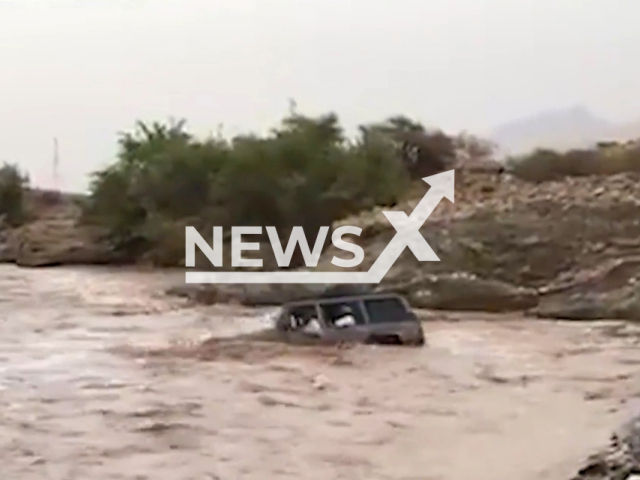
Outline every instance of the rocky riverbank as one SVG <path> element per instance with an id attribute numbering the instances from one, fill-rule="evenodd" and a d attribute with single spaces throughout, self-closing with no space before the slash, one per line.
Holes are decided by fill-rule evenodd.
<path id="1" fill-rule="evenodd" d="M 621 174 L 616 176 L 575 178 L 535 185 L 510 178 L 500 183 L 477 181 L 457 187 L 455 206 L 444 199 L 421 231 L 441 258 L 441 262 L 420 263 L 406 250 L 377 289 L 404 293 L 415 307 L 449 310 L 512 311 L 523 310 L 540 317 L 561 319 L 640 318 L 640 190 L 637 186 L 640 178 L 637 174 Z M 207 303 L 234 301 L 247 305 L 274 304 L 315 293 L 316 288 L 298 285 L 246 285 L 210 287 L 178 287 L 171 292 Z M 377 210 L 340 222 L 345 225 L 358 225 L 364 230 L 358 241 L 365 249 L 367 257 L 359 269 L 368 269 L 395 233 L 381 212 Z M 334 252 L 329 248 L 318 268 L 328 270 L 332 268 L 329 261 Z M 410 213 L 418 201 L 410 201 L 397 208 Z"/>
<path id="2" fill-rule="evenodd" d="M 523 310 L 545 318 L 583 319 L 613 318 L 640 319 L 640 190 L 638 173 L 576 178 L 535 184 L 512 178 L 499 182 L 479 176 L 457 186 L 455 205 L 444 199 L 421 231 L 441 258 L 441 262 L 418 263 L 409 250 L 404 252 L 378 288 L 404 293 L 415 307 L 450 310 L 513 311 Z M 17 229 L 0 231 L 0 260 L 30 267 L 66 264 L 104 264 L 118 261 L 101 232 L 79 223 L 80 207 L 74 199 L 68 197 L 53 203 L 36 194 L 32 201 L 34 214 L 29 224 Z M 314 293 L 317 288 L 297 285 L 247 285 L 215 287 L 179 287 L 169 291 L 204 303 L 235 302 L 247 305 L 271 305 Z M 368 269 L 395 233 L 379 209 L 345 220 L 341 224 L 361 226 L 363 233 L 357 240 L 365 249 L 365 259 L 358 269 Z M 329 247 L 317 268 L 325 270 L 334 268 L 329 262 L 335 252 Z M 396 207 L 409 213 L 424 191 L 419 191 L 414 199 Z"/>

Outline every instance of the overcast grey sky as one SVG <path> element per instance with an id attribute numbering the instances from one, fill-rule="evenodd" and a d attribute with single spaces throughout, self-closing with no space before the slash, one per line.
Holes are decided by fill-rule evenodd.
<path id="1" fill-rule="evenodd" d="M 262 131 L 277 122 L 287 111 L 287 98 L 295 97 L 302 112 L 313 114 L 335 110 L 348 126 L 402 112 L 429 124 L 451 130 L 467 129 L 481 133 L 500 123 L 541 110 L 580 103 L 613 120 L 640 118 L 640 28 L 640 2 L 636 0 L 144 0 L 0 0 L 0 93 L 0 159 L 19 162 L 39 185 L 51 184 L 52 137 L 59 137 L 63 188 L 82 189 L 86 184 L 86 173 L 105 164 L 114 154 L 117 131 L 131 127 L 134 121 L 185 117 L 194 132 L 207 134 L 223 121 L 226 135 L 249 130 Z"/>

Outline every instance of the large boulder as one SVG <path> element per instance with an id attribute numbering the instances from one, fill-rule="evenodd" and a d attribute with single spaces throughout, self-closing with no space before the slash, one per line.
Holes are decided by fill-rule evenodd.
<path id="1" fill-rule="evenodd" d="M 111 249 L 107 242 L 102 240 L 97 233 L 88 228 L 76 225 L 75 219 L 53 219 L 33 222 L 9 234 L 10 241 L 5 244 L 3 261 L 10 261 L 25 267 L 40 267 L 71 264 L 104 264 L 113 262 L 115 258 Z"/>
<path id="2" fill-rule="evenodd" d="M 14 228 L 0 224 L 0 262 L 8 262 L 27 267 L 39 267 L 69 264 L 98 264 L 111 263 L 118 260 L 105 238 L 104 232 L 98 228 L 80 224 L 81 208 L 76 195 L 52 191 L 43 191 L 35 190 L 29 192 L 27 198 L 28 220 L 24 225 Z"/>
<path id="3" fill-rule="evenodd" d="M 397 292 L 406 295 L 411 305 L 416 308 L 459 311 L 472 311 L 501 312 L 526 310 L 535 307 L 538 301 L 538 294 L 535 289 L 516 286 L 502 281 L 483 279 L 469 273 L 454 273 L 452 274 L 431 274 L 415 275 L 410 279 L 404 281 L 397 279 L 386 282 L 380 287 L 379 291 Z"/>
<path id="4" fill-rule="evenodd" d="M 562 278 L 541 290 L 541 302 L 533 311 L 537 316 L 545 318 L 577 320 L 617 319 L 640 320 L 640 255 L 610 261 L 605 263 L 597 269 L 583 270 L 576 273 L 570 278 Z"/>

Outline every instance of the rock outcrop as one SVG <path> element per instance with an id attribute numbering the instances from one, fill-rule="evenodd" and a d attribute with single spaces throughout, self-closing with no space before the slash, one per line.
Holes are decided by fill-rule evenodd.
<path id="1" fill-rule="evenodd" d="M 483 279 L 467 273 L 458 273 L 454 274 L 433 274 L 419 275 L 405 281 L 386 281 L 378 290 L 389 291 L 404 294 L 412 305 L 417 308 L 440 310 L 502 312 L 527 310 L 536 306 L 538 302 L 538 293 L 534 288 L 519 287 L 500 281 Z"/>
<path id="2" fill-rule="evenodd" d="M 15 252 L 15 263 L 20 266 L 31 267 L 78 264 L 107 264 L 114 261 L 114 257 L 108 245 L 100 240 L 90 229 L 76 226 L 74 220 L 63 220 L 61 221 L 47 221 L 37 222 L 26 227 L 17 233 L 17 248 Z"/>
<path id="3" fill-rule="evenodd" d="M 562 279 L 541 289 L 541 303 L 532 311 L 539 316 L 546 318 L 583 320 L 610 319 L 621 319 L 640 320 L 640 256 L 633 256 L 614 260 L 606 263 L 596 269 L 578 272 L 570 279 Z"/>
<path id="4" fill-rule="evenodd" d="M 396 264 L 405 269 L 443 273 L 467 272 L 517 285 L 539 288 L 553 281 L 564 273 L 597 267 L 606 261 L 640 253 L 640 190 L 637 186 L 640 181 L 640 174 L 625 174 L 606 177 L 569 178 L 560 182 L 550 182 L 536 185 L 512 179 L 496 183 L 472 183 L 456 191 L 455 205 L 444 199 L 430 217 L 421 231 L 442 261 L 422 263 L 416 261 L 411 252 L 405 251 Z M 380 208 L 362 215 L 345 219 L 337 225 L 356 225 L 364 230 L 357 241 L 365 247 L 367 254 L 359 269 L 367 269 L 395 233 Z M 396 207 L 406 212 L 412 212 L 418 199 Z M 324 258 L 327 264 L 334 254 L 344 254 L 331 248 Z"/>
<path id="5" fill-rule="evenodd" d="M 588 458 L 585 464 L 571 480 L 637 480 L 640 476 L 640 416 L 636 416 L 613 433 L 606 448 Z"/>
<path id="6" fill-rule="evenodd" d="M 117 260 L 111 249 L 98 230 L 79 224 L 80 208 L 72 198 L 61 195 L 52 200 L 50 196 L 48 201 L 43 201 L 41 197 L 36 196 L 38 192 L 31 192 L 30 210 L 32 217 L 24 226 L 16 228 L 0 228 L 0 262 L 11 263 L 26 267 L 38 267 L 73 264 L 107 264 Z"/>
<path id="7" fill-rule="evenodd" d="M 509 176 L 466 175 L 463 182 L 456 187 L 456 204 L 443 200 L 420 231 L 440 257 L 441 262 L 418 262 L 408 249 L 402 253 L 380 287 L 403 292 L 416 307 L 447 309 L 503 311 L 524 309 L 548 318 L 640 318 L 640 267 L 636 268 L 640 250 L 640 174 L 629 173 L 609 176 L 577 177 L 539 184 L 528 183 Z M 33 267 L 75 263 L 92 264 L 118 261 L 98 231 L 78 224 L 80 208 L 71 198 L 40 200 L 36 216 L 24 227 L 12 230 L 0 228 L 0 261 Z M 206 303 L 234 301 L 248 305 L 272 305 L 310 295 L 320 290 L 312 286 L 272 285 L 248 285 L 198 289 L 188 294 Z M 379 208 L 339 222 L 333 226 L 352 225 L 362 228 L 361 236 L 352 239 L 365 248 L 365 258 L 357 270 L 368 270 L 396 233 Z M 395 208 L 410 213 L 428 187 L 419 184 L 408 200 Z M 334 270 L 331 260 L 334 255 L 343 257 L 345 252 L 329 246 L 319 262 L 318 270 Z"/>
<path id="8" fill-rule="evenodd" d="M 404 250 L 380 287 L 405 293 L 416 307 L 489 311 L 530 310 L 540 317 L 559 318 L 638 318 L 640 314 L 640 289 L 636 287 L 635 258 L 640 256 L 640 175 L 630 173 L 609 176 L 570 178 L 561 181 L 532 184 L 507 176 L 501 179 L 467 176 L 463 185 L 456 189 L 456 204 L 443 200 L 420 231 L 440 257 L 441 262 L 418 262 L 409 250 Z M 362 228 L 361 236 L 351 239 L 365 248 L 365 259 L 356 270 L 367 270 L 396 233 L 379 208 L 345 220 L 333 226 L 354 225 Z M 304 288 L 262 285 L 216 288 L 219 300 L 229 298 L 248 304 L 278 303 L 304 292 Z M 345 253 L 330 246 L 321 259 L 318 270 L 336 270 L 330 262 L 334 255 L 344 257 Z M 395 208 L 410 213 L 426 190 L 426 186 L 413 194 L 414 199 Z M 602 280 L 583 280 L 592 277 Z"/>

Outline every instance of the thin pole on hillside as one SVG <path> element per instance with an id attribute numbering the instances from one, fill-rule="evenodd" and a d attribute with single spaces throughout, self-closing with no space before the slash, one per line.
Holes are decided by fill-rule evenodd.
<path id="1" fill-rule="evenodd" d="M 59 180 L 58 176 L 59 158 L 59 148 L 58 141 L 57 137 L 54 137 L 53 142 L 53 150 L 54 148 L 53 157 L 53 180 L 54 184 L 53 186 L 55 190 L 59 190 Z"/>
<path id="2" fill-rule="evenodd" d="M 292 118 L 297 116 L 297 103 L 294 98 L 289 98 L 288 100 L 288 104 L 289 114 Z"/>

